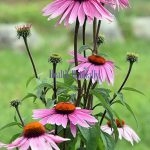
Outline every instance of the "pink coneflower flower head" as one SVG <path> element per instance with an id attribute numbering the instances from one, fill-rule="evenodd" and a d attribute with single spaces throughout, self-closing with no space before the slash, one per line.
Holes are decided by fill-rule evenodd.
<path id="1" fill-rule="evenodd" d="M 92 54 L 92 55 L 86 58 L 85 58 L 80 54 L 77 55 L 77 57 L 79 65 L 71 69 L 73 70 L 77 70 L 79 73 L 79 79 L 92 79 L 92 83 L 95 83 L 97 81 L 101 84 L 105 81 L 107 81 L 108 84 L 113 84 L 114 82 L 114 63 L 112 61 L 108 61 L 103 57 L 99 55 Z M 73 56 L 73 52 L 69 53 Z M 72 60 L 69 62 L 73 62 Z"/>
<path id="2" fill-rule="evenodd" d="M 112 22 L 113 16 L 107 9 L 106 10 L 100 2 L 100 0 L 54 0 L 54 1 L 46 6 L 43 10 L 43 15 L 45 16 L 49 16 L 48 20 L 50 20 L 59 16 L 60 16 L 60 18 L 58 22 L 58 24 L 61 24 L 64 20 L 64 24 L 66 25 L 74 23 L 76 20 L 77 19 L 79 20 L 80 26 L 82 26 L 84 22 L 86 17 L 87 17 L 87 21 L 91 22 L 92 21 L 96 18 L 99 20 L 106 19 Z"/>
<path id="3" fill-rule="evenodd" d="M 23 134 L 22 136 L 18 138 L 10 144 L 7 145 L 7 149 L 10 150 L 15 148 L 19 148 L 19 150 L 28 150 L 30 146 L 32 150 L 48 150 L 48 149 L 52 150 L 52 149 L 56 150 L 60 150 L 56 143 L 61 143 L 61 142 L 69 140 L 58 136 L 53 136 L 55 135 L 46 133 L 46 129 L 45 128 L 41 123 L 37 122 L 31 122 L 25 126 L 23 130 Z"/>
<path id="4" fill-rule="evenodd" d="M 114 9 L 118 8 L 119 10 L 119 8 L 123 9 L 124 8 L 128 8 L 130 5 L 128 0 L 107 0 L 108 3 L 112 5 Z"/>
<path id="5" fill-rule="evenodd" d="M 123 138 L 128 141 L 133 145 L 133 143 L 134 141 L 138 143 L 140 140 L 140 139 L 133 129 L 127 125 L 125 123 L 123 120 L 116 119 L 115 123 L 116 123 L 119 135 L 119 139 L 122 139 Z M 113 128 L 111 127 L 111 123 L 109 122 L 108 121 L 107 125 L 105 125 L 101 126 L 101 129 L 102 131 L 107 133 L 111 135 L 113 134 Z"/>
<path id="6" fill-rule="evenodd" d="M 69 102 L 59 102 L 59 103 L 55 105 L 52 109 L 44 109 L 34 110 L 33 114 L 33 118 L 36 119 L 41 119 L 40 122 L 45 125 L 46 124 L 51 124 L 62 125 L 64 129 L 65 128 L 66 128 L 68 123 L 69 123 L 71 132 L 74 137 L 76 136 L 77 128 L 76 130 L 76 125 L 83 126 L 81 127 L 89 128 L 91 124 L 92 125 L 97 122 L 97 118 L 96 120 L 91 114 L 92 113 L 91 110 L 82 109 L 79 107 L 75 107 L 75 105 Z"/>

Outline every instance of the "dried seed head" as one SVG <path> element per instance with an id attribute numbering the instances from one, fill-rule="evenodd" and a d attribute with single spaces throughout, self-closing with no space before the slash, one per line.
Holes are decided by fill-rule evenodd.
<path id="1" fill-rule="evenodd" d="M 134 53 L 127 53 L 127 55 L 126 60 L 131 63 L 137 62 L 138 60 L 138 55 Z"/>
<path id="2" fill-rule="evenodd" d="M 31 24 L 29 24 L 27 25 L 17 26 L 16 29 L 17 31 L 17 35 L 20 40 L 20 37 L 27 38 L 29 35 L 30 37 L 30 34 Z"/>

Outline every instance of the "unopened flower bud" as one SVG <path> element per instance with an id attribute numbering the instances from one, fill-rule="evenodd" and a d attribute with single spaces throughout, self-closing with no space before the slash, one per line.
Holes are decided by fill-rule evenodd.
<path id="1" fill-rule="evenodd" d="M 100 35 L 99 37 L 98 35 L 97 42 L 98 47 L 99 45 L 104 43 L 105 38 L 104 35 Z"/>
<path id="2" fill-rule="evenodd" d="M 49 63 L 53 63 L 56 64 L 61 62 L 62 60 L 61 56 L 57 54 L 53 54 L 49 57 L 48 61 Z"/>
<path id="3" fill-rule="evenodd" d="M 128 62 L 133 63 L 138 61 L 138 55 L 134 53 L 127 53 L 127 58 L 126 58 Z"/>
<path id="4" fill-rule="evenodd" d="M 18 100 L 12 100 L 10 103 L 11 106 L 14 107 L 18 107 L 19 106 L 21 102 Z"/>
<path id="5" fill-rule="evenodd" d="M 16 27 L 17 33 L 17 35 L 20 40 L 20 37 L 27 38 L 30 34 L 31 24 L 29 24 L 27 25 L 18 26 Z"/>

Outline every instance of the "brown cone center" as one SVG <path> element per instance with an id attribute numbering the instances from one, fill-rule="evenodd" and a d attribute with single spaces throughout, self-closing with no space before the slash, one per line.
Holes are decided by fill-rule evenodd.
<path id="1" fill-rule="evenodd" d="M 105 64 L 106 61 L 105 58 L 104 58 L 101 56 L 96 55 L 92 55 L 88 57 L 88 61 L 93 64 L 96 65 L 101 65 Z"/>
<path id="2" fill-rule="evenodd" d="M 73 112 L 74 112 L 75 108 L 76 108 L 75 105 L 69 102 L 61 102 L 57 104 L 56 103 L 55 109 L 57 113 L 64 114 L 69 114 Z"/>
<path id="3" fill-rule="evenodd" d="M 122 120 L 116 119 L 115 122 L 117 126 L 117 128 L 122 128 L 125 124 L 124 120 Z M 109 122 L 108 120 L 107 125 L 110 127 L 112 127 L 110 120 Z"/>
<path id="4" fill-rule="evenodd" d="M 37 122 L 32 122 L 28 124 L 24 127 L 23 133 L 24 137 L 31 138 L 38 137 L 42 135 L 46 132 L 45 128 L 41 123 Z"/>

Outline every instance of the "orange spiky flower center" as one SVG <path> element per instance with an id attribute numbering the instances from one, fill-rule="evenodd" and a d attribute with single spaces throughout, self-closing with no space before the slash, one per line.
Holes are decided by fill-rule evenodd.
<path id="1" fill-rule="evenodd" d="M 38 122 L 32 122 L 28 124 L 24 127 L 23 132 L 24 137 L 29 138 L 39 137 L 39 136 L 43 135 L 46 131 L 45 127 L 40 123 Z"/>
<path id="2" fill-rule="evenodd" d="M 55 109 L 57 113 L 64 114 L 69 114 L 73 112 L 74 112 L 75 108 L 76 108 L 75 105 L 69 102 L 61 102 L 57 104 L 56 103 Z"/>
<path id="3" fill-rule="evenodd" d="M 94 55 L 94 54 L 88 57 L 88 61 L 95 65 L 101 65 L 105 64 L 106 61 L 105 58 L 101 57 L 103 56 Z"/>
<path id="4" fill-rule="evenodd" d="M 125 121 L 123 120 L 116 119 L 115 122 L 118 128 L 122 128 L 125 124 Z M 110 127 L 112 127 L 110 120 L 109 122 L 108 120 L 107 125 Z"/>

